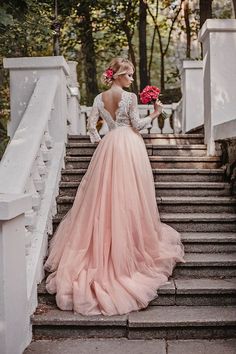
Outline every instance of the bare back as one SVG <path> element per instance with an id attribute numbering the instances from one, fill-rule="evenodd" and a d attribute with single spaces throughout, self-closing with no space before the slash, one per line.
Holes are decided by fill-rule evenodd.
<path id="1" fill-rule="evenodd" d="M 102 92 L 102 100 L 104 104 L 104 108 L 108 111 L 113 119 L 116 120 L 116 113 L 119 107 L 119 103 L 121 102 L 122 95 L 122 91 L 109 90 Z"/>

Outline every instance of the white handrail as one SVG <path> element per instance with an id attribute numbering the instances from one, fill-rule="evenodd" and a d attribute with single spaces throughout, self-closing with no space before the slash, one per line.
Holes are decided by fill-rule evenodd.
<path id="1" fill-rule="evenodd" d="M 51 113 L 58 83 L 58 77 L 44 77 L 40 78 L 36 84 L 35 88 L 23 117 L 14 136 L 6 150 L 1 162 L 0 175 L 0 193 L 20 193 L 25 192 L 26 185 L 30 171 L 32 170 L 33 164 L 37 156 L 44 132 L 47 130 L 47 126 Z M 47 91 L 44 87 L 48 87 Z"/>

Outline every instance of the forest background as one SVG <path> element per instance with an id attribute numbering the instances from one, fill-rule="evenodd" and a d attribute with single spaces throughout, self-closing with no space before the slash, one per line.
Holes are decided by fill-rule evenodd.
<path id="1" fill-rule="evenodd" d="M 124 56 L 129 58 L 135 66 L 135 72 L 132 90 L 137 93 L 148 84 L 155 85 L 161 88 L 163 102 L 176 102 L 181 98 L 180 81 L 180 75 L 183 59 L 189 58 L 195 60 L 201 59 L 201 47 L 197 39 L 199 30 L 207 18 L 235 18 L 236 8 L 236 0 L 89 0 L 49 0 L 45 1 L 23 0 L 2 0 L 0 6 L 0 159 L 8 142 L 7 131 L 7 122 L 10 116 L 9 101 L 9 79 L 7 70 L 3 69 L 2 63 L 4 57 L 17 57 L 40 56 L 63 55 L 66 60 L 75 60 L 78 64 L 77 68 L 82 104 L 91 105 L 94 97 L 104 88 L 100 80 L 101 75 L 111 59 L 115 56 Z"/>

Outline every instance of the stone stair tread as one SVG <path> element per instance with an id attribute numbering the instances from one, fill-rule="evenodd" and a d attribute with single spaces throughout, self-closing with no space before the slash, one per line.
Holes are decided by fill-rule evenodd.
<path id="1" fill-rule="evenodd" d="M 220 266 L 229 265 L 227 266 L 232 266 L 236 265 L 236 252 L 232 252 L 234 253 L 186 253 L 184 258 L 185 258 L 186 263 L 178 263 L 177 267 L 185 267 L 192 266 L 196 267 L 201 266 L 211 266 L 211 265 L 215 266 L 219 265 Z"/>
<path id="2" fill-rule="evenodd" d="M 89 326 L 93 325 L 94 326 L 127 326 L 127 320 L 128 314 L 122 315 L 116 315 L 110 316 L 96 315 L 84 316 L 80 314 L 76 313 L 72 311 L 62 311 L 54 306 L 50 306 L 46 305 L 42 306 L 39 305 L 37 309 L 38 309 L 38 313 L 36 312 L 32 317 L 32 321 L 33 325 L 70 325 Z"/>
<path id="3" fill-rule="evenodd" d="M 220 294 L 231 293 L 236 294 L 236 278 L 223 279 L 201 278 L 190 278 L 188 279 L 182 278 L 178 279 L 175 279 L 174 281 L 176 288 L 176 293 L 179 294 L 211 294 L 215 293 Z"/>
<path id="4" fill-rule="evenodd" d="M 189 161 L 207 161 L 205 162 L 214 161 L 221 161 L 221 157 L 219 156 L 179 156 L 163 155 L 161 156 L 149 156 L 150 161 Z"/>
<path id="5" fill-rule="evenodd" d="M 153 149 L 172 149 L 182 150 L 187 149 L 185 150 L 197 149 L 206 150 L 207 148 L 208 147 L 204 144 L 180 144 L 176 145 L 164 144 L 160 145 L 156 144 L 157 145 L 150 144 L 146 144 L 146 146 L 152 146 Z"/>
<path id="6" fill-rule="evenodd" d="M 134 339 L 134 340 L 126 338 L 84 338 L 74 339 L 69 338 L 67 339 L 60 340 L 45 339 L 32 342 L 23 354 L 60 354 L 102 354 L 106 353 L 117 354 L 123 354 L 124 352 L 128 354 L 139 354 L 143 353 L 152 354 L 166 354 L 166 345 L 165 340 L 159 339 L 148 340 L 148 341 L 139 339 L 139 340 Z M 214 348 L 219 347 L 222 349 L 234 345 L 235 342 L 227 340 L 226 343 L 219 343 L 216 341 Z"/>
<path id="7" fill-rule="evenodd" d="M 236 202 L 236 197 L 228 196 L 221 196 L 217 197 L 211 196 L 204 197 L 200 196 L 195 197 L 183 196 L 161 196 L 157 197 L 156 196 L 157 203 L 160 204 L 214 204 L 235 204 Z M 57 197 L 57 201 L 60 203 L 73 202 L 75 198 L 74 196 L 68 195 L 59 196 Z M 79 186 L 79 182 L 61 182 L 59 187 L 77 187 Z"/>
<path id="8" fill-rule="evenodd" d="M 157 294 L 161 295 L 178 294 L 209 294 L 218 293 L 216 294 L 235 293 L 236 295 L 236 277 L 226 279 L 228 278 L 223 279 L 217 278 L 216 279 L 212 278 L 189 278 L 169 279 L 169 281 L 158 289 L 157 290 Z M 45 279 L 38 286 L 38 294 L 41 295 L 47 294 Z"/>
<path id="9" fill-rule="evenodd" d="M 181 203 L 188 204 L 197 204 L 201 203 L 208 204 L 217 203 L 217 204 L 221 203 L 225 204 L 226 203 L 232 203 L 232 204 L 236 203 L 236 197 L 228 196 L 216 196 L 218 197 L 212 196 L 166 196 L 158 197 L 159 200 L 160 198 L 160 202 L 161 204 L 168 203 L 178 203 L 183 204 Z"/>
<path id="10" fill-rule="evenodd" d="M 79 326 L 96 326 L 101 327 L 105 326 L 134 327 L 175 327 L 198 326 L 213 326 L 236 325 L 236 306 L 154 306 L 150 306 L 140 311 L 133 311 L 128 314 L 122 315 L 105 316 L 101 315 L 84 316 L 73 312 L 74 311 L 64 311 L 44 305 L 42 312 L 37 313 L 32 316 L 33 325 L 42 326 L 48 325 Z"/>
<path id="11" fill-rule="evenodd" d="M 195 241 L 204 242 L 236 242 L 236 233 L 232 232 L 181 232 L 181 239 L 186 242 L 186 241 L 191 242 L 197 242 Z"/>
<path id="12" fill-rule="evenodd" d="M 226 243 L 236 242 L 236 233 L 230 232 L 225 232 L 220 233 L 214 232 L 185 232 L 187 233 L 181 232 L 181 237 L 182 241 L 187 242 L 207 242 L 216 243 L 222 242 Z"/>
<path id="13" fill-rule="evenodd" d="M 205 168 L 207 169 L 199 168 L 195 169 L 191 168 L 190 169 L 182 168 L 160 168 L 162 169 L 156 168 L 152 168 L 152 172 L 154 173 L 163 174 L 182 174 L 180 173 L 187 174 L 205 174 L 216 173 L 223 174 L 224 172 L 225 171 L 221 168 Z"/>
<path id="14" fill-rule="evenodd" d="M 182 221 L 207 221 L 220 221 L 224 222 L 231 221 L 236 221 L 236 214 L 234 213 L 225 213 L 222 217 L 222 213 L 161 213 L 161 218 L 163 222 L 168 221 L 177 221 L 175 222 Z"/>
<path id="15" fill-rule="evenodd" d="M 160 188 L 167 188 L 165 187 L 172 188 L 220 188 L 224 188 L 229 187 L 229 184 L 224 182 L 154 182 L 154 185 Z M 75 187 L 77 186 L 81 183 L 77 181 L 62 181 L 64 182 L 60 182 L 60 186 L 65 187 L 69 186 L 71 187 Z M 217 199 L 217 198 L 218 197 L 214 198 Z"/>
<path id="16" fill-rule="evenodd" d="M 198 326 L 213 326 L 236 325 L 236 306 L 195 306 L 191 307 L 183 306 L 153 306 L 148 308 L 144 311 L 131 312 L 128 318 L 129 327 L 175 327 Z"/>
<path id="17" fill-rule="evenodd" d="M 160 149 L 164 150 L 165 149 L 184 150 L 184 149 L 188 150 L 195 149 L 206 150 L 207 146 L 204 144 L 184 144 L 174 145 L 166 144 L 154 145 L 150 143 L 146 143 L 145 145 L 149 148 Z M 70 143 L 66 143 L 66 147 L 71 148 L 89 148 L 94 147 L 94 144 L 92 143 L 76 142 L 72 142 L 74 143 L 68 142 Z"/>
<path id="18" fill-rule="evenodd" d="M 204 139 L 204 134 L 193 134 L 175 133 L 163 133 L 165 134 L 157 133 L 144 133 L 142 134 L 141 134 L 143 138 L 161 138 L 159 139 L 166 138 L 187 138 L 185 139 L 192 138 L 200 138 Z M 89 141 L 89 136 L 87 135 L 70 135 L 69 133 L 68 138 L 69 139 L 78 139 L 83 138 L 81 139 L 87 138 Z"/>
<path id="19" fill-rule="evenodd" d="M 173 279 L 170 278 L 167 283 L 163 285 L 158 289 L 158 293 L 161 294 L 175 294 L 175 287 Z M 46 287 L 46 283 L 45 279 L 39 284 L 38 285 L 38 294 L 43 294 L 47 293 Z"/>
<path id="20" fill-rule="evenodd" d="M 150 162 L 161 161 L 183 161 L 188 162 L 186 161 L 192 162 L 190 161 L 196 162 L 200 161 L 211 162 L 217 162 L 221 161 L 221 157 L 217 156 L 177 156 L 167 155 L 163 155 L 161 156 L 149 156 L 149 158 Z M 89 161 L 91 160 L 91 156 L 67 156 L 64 158 L 68 161 Z"/>
<path id="21" fill-rule="evenodd" d="M 154 182 L 155 186 L 159 187 L 160 188 L 167 188 L 165 187 L 172 188 L 202 188 L 224 188 L 229 187 L 229 184 L 224 182 L 171 182 L 167 181 L 169 182 Z"/>
<path id="22" fill-rule="evenodd" d="M 88 338 L 82 338 L 78 339 L 73 339 L 53 340 L 49 339 L 39 340 L 31 343 L 24 353 L 25 354 L 40 354 L 44 353 L 57 354 L 102 354 L 106 353 L 121 354 L 125 353 L 130 354 L 138 354 L 142 353 L 153 354 L 180 354 L 187 353 L 198 354 L 203 353 L 201 348 L 204 348 L 204 353 L 213 353 L 218 354 L 222 353 L 231 354 L 235 354 L 236 343 L 236 339 L 214 339 L 209 340 L 203 339 L 174 340 L 154 339 L 147 340 L 143 339 L 113 338 Z"/>
<path id="23" fill-rule="evenodd" d="M 186 169 L 178 168 L 180 169 L 175 168 L 167 169 L 163 168 L 163 169 L 154 168 L 152 169 L 153 173 L 162 174 L 182 174 L 180 173 L 187 174 L 210 174 L 208 173 L 215 174 L 223 174 L 224 172 L 225 171 L 221 168 L 203 169 L 202 168 L 196 169 Z M 61 170 L 62 174 L 73 173 L 71 174 L 84 173 L 88 170 L 86 169 L 80 168 L 78 169 L 74 168 L 74 169 L 68 168 Z"/>
<path id="24" fill-rule="evenodd" d="M 225 222 L 232 221 L 236 221 L 236 215 L 232 213 L 225 213 L 222 217 L 222 213 L 161 213 L 161 218 L 163 222 L 170 221 L 174 221 L 179 222 L 184 221 L 182 222 L 191 221 L 201 221 L 199 222 L 206 221 L 211 221 L 209 222 L 216 221 L 220 221 Z M 65 214 L 56 214 L 53 218 L 54 221 L 60 221 L 64 215 Z"/>

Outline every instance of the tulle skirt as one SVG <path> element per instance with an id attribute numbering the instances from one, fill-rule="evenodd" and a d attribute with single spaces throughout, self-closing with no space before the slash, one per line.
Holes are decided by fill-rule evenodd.
<path id="1" fill-rule="evenodd" d="M 93 315 L 102 314 L 108 316 L 127 313 L 147 307 L 150 301 L 157 297 L 157 289 L 167 282 L 177 262 L 184 262 L 184 252 L 179 233 L 168 225 L 161 222 L 156 202 L 154 181 L 150 163 L 142 136 L 130 127 L 123 126 L 110 131 L 105 136 L 99 143 L 93 155 L 87 171 L 80 184 L 72 207 L 60 223 L 49 245 L 49 254 L 44 268 L 51 273 L 46 280 L 46 288 L 49 293 L 56 294 L 56 301 L 59 308 L 63 310 L 72 310 L 83 315 Z"/>

